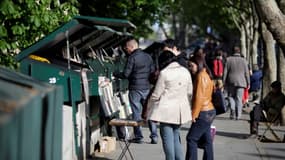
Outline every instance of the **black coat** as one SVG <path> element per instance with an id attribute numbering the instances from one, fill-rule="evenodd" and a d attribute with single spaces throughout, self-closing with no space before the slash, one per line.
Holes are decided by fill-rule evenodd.
<path id="1" fill-rule="evenodd" d="M 149 77 L 152 72 L 154 72 L 155 68 L 152 58 L 150 55 L 144 52 L 140 49 L 136 49 L 128 58 L 127 63 L 125 67 L 123 72 L 118 74 L 114 73 L 115 77 L 128 79 L 129 83 L 129 90 L 143 90 L 150 89 L 150 86 Z"/>

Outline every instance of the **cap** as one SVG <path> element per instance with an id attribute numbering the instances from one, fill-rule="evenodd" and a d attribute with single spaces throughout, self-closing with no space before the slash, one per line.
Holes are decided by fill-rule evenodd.
<path id="1" fill-rule="evenodd" d="M 271 86 L 271 87 L 276 89 L 281 88 L 281 82 L 277 81 L 273 81 L 275 82 L 272 82 L 270 86 Z"/>

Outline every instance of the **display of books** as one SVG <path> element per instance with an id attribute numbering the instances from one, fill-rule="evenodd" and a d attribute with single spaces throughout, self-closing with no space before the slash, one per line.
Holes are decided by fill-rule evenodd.
<path id="1" fill-rule="evenodd" d="M 113 98 L 114 107 L 115 106 L 117 106 L 119 111 L 119 118 L 124 119 L 128 118 L 126 116 L 126 115 L 124 107 L 121 102 L 119 96 L 119 94 L 115 94 Z"/>
<path id="2" fill-rule="evenodd" d="M 114 106 L 112 98 L 113 96 L 113 91 L 111 90 L 112 88 L 112 84 L 108 78 L 104 77 L 99 77 L 98 80 L 98 90 L 102 107 L 104 113 L 107 118 L 117 111 Z"/>
<path id="3" fill-rule="evenodd" d="M 112 113 L 110 109 L 109 105 L 105 97 L 103 91 L 103 89 L 104 88 L 100 87 L 98 89 L 101 105 L 105 116 L 108 117 L 112 115 Z"/>
<path id="4" fill-rule="evenodd" d="M 109 117 L 113 115 L 114 113 L 119 112 L 119 118 L 124 119 L 126 119 L 131 116 L 132 112 L 130 105 L 128 96 L 128 92 L 121 92 L 114 94 L 113 89 L 112 83 L 110 81 L 107 77 L 100 76 L 99 78 L 98 76 L 98 90 L 100 98 L 102 108 L 104 113 L 106 117 Z"/>
<path id="5" fill-rule="evenodd" d="M 125 113 L 127 117 L 130 117 L 132 113 L 132 110 L 130 104 L 128 95 L 128 91 L 124 92 L 121 92 L 120 95 L 121 95 L 122 103 L 124 106 Z"/>

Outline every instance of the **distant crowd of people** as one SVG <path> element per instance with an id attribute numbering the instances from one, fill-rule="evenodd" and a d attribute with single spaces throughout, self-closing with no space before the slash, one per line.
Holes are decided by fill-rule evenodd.
<path id="1" fill-rule="evenodd" d="M 129 54 L 124 71 L 119 73 L 114 73 L 115 77 L 128 79 L 129 83 L 129 99 L 133 114 L 132 119 L 138 121 L 147 120 L 150 131 L 151 144 L 156 144 L 158 140 L 157 127 L 159 123 L 160 136 L 166 160 L 197 160 L 197 151 L 198 147 L 204 149 L 203 160 L 214 160 L 213 143 L 211 135 L 211 126 L 216 115 L 216 111 L 212 101 L 212 93 L 217 88 L 223 89 L 227 97 L 230 110 L 230 119 L 240 120 L 243 110 L 245 93 L 249 92 L 254 101 L 261 99 L 260 92 L 261 88 L 262 74 L 257 65 L 254 65 L 252 72 L 246 60 L 241 54 L 239 45 L 234 47 L 232 55 L 226 56 L 221 46 L 197 46 L 193 53 L 190 57 L 186 57 L 186 54 L 180 51 L 173 39 L 168 39 L 162 42 L 161 52 L 155 62 L 150 55 L 139 48 L 138 42 L 134 39 L 129 39 L 123 48 Z M 281 83 L 276 81 L 271 84 L 273 90 L 255 107 L 250 115 L 251 119 L 250 124 L 250 134 L 257 134 L 257 127 L 260 120 L 262 110 L 266 110 L 270 114 L 278 114 L 285 103 L 285 97 L 281 90 Z M 186 155 L 184 158 L 181 143 L 180 129 L 181 125 L 191 121 L 186 139 L 187 143 Z M 130 141 L 136 143 L 142 143 L 144 138 L 140 127 L 134 127 L 134 138 Z M 119 134 L 124 138 L 124 133 Z M 153 64 L 157 61 L 158 65 Z"/>

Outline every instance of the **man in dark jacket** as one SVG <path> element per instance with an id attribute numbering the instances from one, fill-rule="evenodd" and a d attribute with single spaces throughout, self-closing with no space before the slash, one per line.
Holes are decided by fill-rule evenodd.
<path id="1" fill-rule="evenodd" d="M 150 55 L 142 51 L 138 46 L 138 42 L 134 39 L 131 39 L 126 42 L 124 49 L 129 55 L 126 66 L 125 67 L 123 72 L 119 73 L 114 73 L 114 76 L 120 78 L 124 79 L 128 79 L 129 83 L 129 99 L 133 114 L 132 115 L 133 120 L 140 121 L 142 120 L 142 104 L 145 103 L 147 97 L 149 93 L 150 89 L 149 75 L 155 70 L 153 61 Z M 143 136 L 140 127 L 134 127 L 134 136 L 133 142 L 138 143 L 142 143 Z M 158 137 L 153 137 L 156 138 Z"/>

